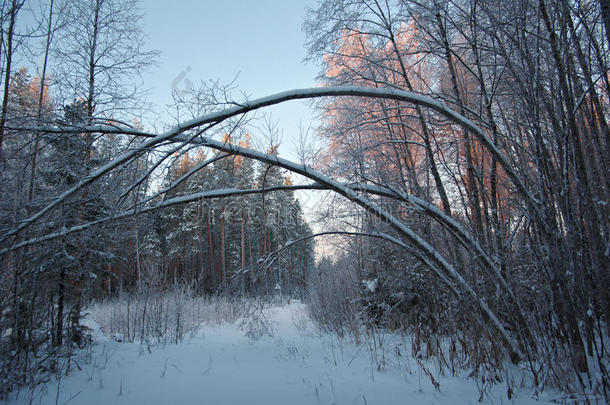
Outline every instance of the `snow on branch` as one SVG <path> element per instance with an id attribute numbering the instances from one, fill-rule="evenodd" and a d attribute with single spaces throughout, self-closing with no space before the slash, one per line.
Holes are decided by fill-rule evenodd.
<path id="1" fill-rule="evenodd" d="M 427 265 L 433 269 L 434 265 L 423 257 L 419 252 L 400 240 L 386 233 L 380 232 L 360 232 L 338 231 L 325 231 L 302 237 L 293 241 L 289 241 L 283 246 L 278 249 L 267 254 L 266 258 L 261 258 L 257 264 L 260 270 L 266 270 L 271 267 L 280 255 L 291 248 L 306 240 L 323 236 L 335 235 L 336 236 L 356 236 L 382 239 L 398 246 L 406 250 L 421 260 Z M 440 278 L 444 281 L 455 294 L 459 296 L 460 294 L 459 290 L 452 281 L 447 278 L 441 273 L 439 273 Z M 253 266 L 248 266 L 237 271 L 231 278 L 234 278 L 239 275 L 250 272 Z M 317 185 L 311 185 L 315 187 Z"/>
<path id="2" fill-rule="evenodd" d="M 255 189 L 245 189 L 229 188 L 205 191 L 177 197 L 171 198 L 154 205 L 126 210 L 113 215 L 67 228 L 38 237 L 29 239 L 16 243 L 9 247 L 0 250 L 0 255 L 25 247 L 34 245 L 59 238 L 64 237 L 69 234 L 81 232 L 93 226 L 113 221 L 117 221 L 155 211 L 172 206 L 177 205 L 190 203 L 205 199 L 224 198 L 244 195 L 283 191 L 310 190 L 314 189 L 320 190 L 325 188 L 318 184 L 307 184 L 305 185 L 284 185 Z"/>
<path id="3" fill-rule="evenodd" d="M 16 228 L 4 234 L 0 239 L 1 243 L 12 237 L 14 246 L 19 232 L 42 217 L 72 195 L 119 166 L 162 143 L 169 142 L 194 143 L 231 154 L 236 154 L 270 164 L 274 164 L 293 172 L 300 174 L 345 197 L 389 224 L 419 253 L 419 258 L 433 269 L 440 278 L 446 281 L 453 279 L 470 295 L 488 317 L 515 355 L 522 358 L 518 346 L 503 326 L 499 319 L 457 270 L 431 245 L 394 216 L 351 188 L 332 179 L 327 176 L 304 165 L 294 163 L 275 155 L 271 155 L 204 137 L 206 131 L 227 119 L 264 107 L 291 100 L 335 96 L 349 96 L 397 100 L 411 103 L 432 109 L 470 130 L 487 150 L 501 165 L 518 191 L 525 199 L 537 218 L 545 225 L 544 216 L 536 199 L 531 195 L 506 158 L 475 123 L 436 100 L 416 93 L 393 89 L 371 88 L 344 86 L 292 90 L 249 101 L 185 122 L 164 133 L 156 135 L 138 131 L 128 128 L 124 130 L 114 127 L 94 127 L 85 129 L 103 133 L 122 133 L 150 138 L 136 148 L 123 154 L 92 172 L 58 197 L 51 203 L 19 224 Z M 176 203 L 185 202 L 193 196 L 186 196 L 177 198 Z M 195 133 L 185 133 L 195 129 Z"/>
<path id="4" fill-rule="evenodd" d="M 414 249 L 419 259 L 426 264 L 446 283 L 451 279 L 455 280 L 473 299 L 487 316 L 510 348 L 512 357 L 523 358 L 518 345 L 506 330 L 499 319 L 491 309 L 464 278 L 437 250 L 405 224 L 375 203 L 351 188 L 309 167 L 286 160 L 276 155 L 272 155 L 214 140 L 205 138 L 200 141 L 200 145 L 225 152 L 239 155 L 270 164 L 274 164 L 285 169 L 308 178 L 345 197 L 387 223 L 403 236 Z"/>
<path id="5" fill-rule="evenodd" d="M 0 238 L 0 243 L 11 237 L 16 237 L 20 231 L 39 219 L 66 199 L 81 189 L 120 165 L 138 156 L 144 150 L 148 150 L 163 142 L 170 141 L 185 141 L 184 132 L 198 128 L 198 134 L 204 134 L 207 129 L 220 123 L 229 118 L 265 107 L 291 100 L 336 96 L 349 96 L 386 99 L 408 102 L 435 110 L 448 118 L 472 131 L 479 140 L 501 165 L 519 192 L 526 200 L 540 221 L 544 223 L 544 215 L 537 200 L 531 195 L 524 184 L 510 165 L 507 159 L 475 123 L 438 101 L 426 96 L 412 92 L 385 88 L 372 88 L 352 86 L 338 86 L 317 88 L 297 89 L 279 93 L 234 105 L 234 106 L 187 121 L 162 134 L 153 134 L 128 127 L 122 128 L 117 126 L 107 125 L 89 126 L 69 129 L 87 132 L 122 134 L 146 137 L 150 138 L 135 149 L 125 153 L 91 173 L 68 190 L 63 193 L 47 206 L 23 221 L 14 229 L 6 233 Z M 60 133 L 67 132 L 66 127 L 53 127 L 49 128 L 29 128 L 29 130 Z M 209 126 L 201 129 L 205 125 Z"/>

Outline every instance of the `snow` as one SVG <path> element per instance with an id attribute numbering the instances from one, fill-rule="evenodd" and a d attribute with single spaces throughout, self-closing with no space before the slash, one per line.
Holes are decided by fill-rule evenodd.
<path id="1" fill-rule="evenodd" d="M 378 279 L 376 278 L 372 280 L 362 280 L 362 282 L 365 287 L 369 292 L 373 293 L 376 291 L 378 283 Z"/>
<path id="2" fill-rule="evenodd" d="M 103 335 L 94 320 L 89 319 L 87 325 L 93 330 L 94 344 L 89 360 L 78 359 L 81 369 L 61 378 L 59 385 L 55 379 L 34 393 L 34 404 L 159 404 L 337 404 L 476 404 L 480 398 L 477 382 L 467 377 L 467 372 L 457 377 L 439 375 L 432 364 L 426 363 L 440 387 L 436 389 L 428 376 L 418 368 L 417 361 L 411 358 L 408 340 L 392 335 L 377 336 L 377 342 L 384 342 L 381 348 L 364 339 L 360 344 L 318 332 L 307 316 L 304 305 L 297 302 L 281 307 L 267 308 L 265 313 L 273 326 L 274 334 L 255 340 L 249 339 L 240 327 L 240 323 L 217 325 L 203 325 L 191 336 L 178 345 L 154 346 L 118 342 Z M 507 399 L 507 385 L 502 383 L 489 388 L 481 403 L 528 404 L 546 403 L 532 398 L 531 392 L 517 389 L 511 400 Z M 31 393 L 23 391 L 8 404 L 27 403 Z"/>
<path id="3" fill-rule="evenodd" d="M 7 328 L 3 333 L 1 337 L 3 338 L 1 339 L 7 339 L 11 337 L 12 333 L 12 328 Z"/>
<path id="4" fill-rule="evenodd" d="M 136 131 L 132 128 L 123 128 L 112 126 L 95 126 L 82 128 L 78 131 L 112 133 L 122 133 L 141 136 L 148 139 L 132 150 L 126 152 L 92 172 L 86 177 L 81 179 L 71 188 L 62 193 L 52 202 L 20 223 L 16 228 L 0 236 L 0 242 L 21 232 L 20 231 L 38 220 L 65 200 L 83 188 L 122 164 L 140 155 L 144 152 L 166 141 L 192 143 L 197 143 L 194 137 L 185 133 L 190 130 L 212 123 L 219 123 L 229 118 L 261 108 L 292 100 L 334 96 L 352 96 L 391 99 L 413 103 L 435 110 L 472 131 L 501 165 L 518 189 L 528 201 L 539 218 L 544 218 L 544 214 L 540 209 L 538 201 L 530 194 L 522 181 L 512 169 L 506 158 L 479 127 L 470 120 L 438 101 L 420 94 L 393 89 L 350 86 L 339 86 L 337 87 L 322 87 L 291 90 L 252 100 L 218 111 L 210 113 L 183 123 L 163 133 L 158 134 Z M 205 138 L 200 144 L 222 150 L 228 149 L 246 151 L 242 148 Z M 291 168 L 284 165 L 287 161 L 276 156 L 277 163 L 281 166 L 307 177 L 311 169 L 306 166 L 293 164 Z M 330 185 L 330 179 L 316 172 L 319 181 Z M 52 128 L 39 128 L 48 132 L 58 132 Z M 247 153 L 239 153 L 245 156 L 256 158 Z M 264 155 L 259 153 L 259 158 Z"/>

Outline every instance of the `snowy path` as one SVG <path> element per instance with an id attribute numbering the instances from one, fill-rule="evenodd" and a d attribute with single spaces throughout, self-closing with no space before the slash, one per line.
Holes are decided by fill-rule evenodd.
<path id="1" fill-rule="evenodd" d="M 178 345 L 151 348 L 150 352 L 138 344 L 117 343 L 98 334 L 93 352 L 93 360 L 88 364 L 81 364 L 82 370 L 62 379 L 57 404 L 145 404 L 149 405 L 172 404 L 362 404 L 366 405 L 387 404 L 478 404 L 479 393 L 476 382 L 468 378 L 438 377 L 440 390 L 435 389 L 428 378 L 420 372 L 414 360 L 404 356 L 408 351 L 397 341 L 386 340 L 385 355 L 391 361 L 385 370 L 372 372 L 371 352 L 368 345 L 357 346 L 346 341 L 340 342 L 328 335 L 318 336 L 306 331 L 314 329 L 304 316 L 302 305 L 293 305 L 269 311 L 275 325 L 275 337 L 265 337 L 253 342 L 236 325 L 206 326 L 195 336 Z M 539 404 L 547 402 L 533 400 L 527 391 L 518 392 L 516 398 L 507 400 L 506 384 L 499 384 L 485 397 L 483 403 L 508 404 Z M 46 386 L 46 393 L 36 398 L 33 403 L 56 404 L 57 384 L 54 380 Z M 27 393 L 21 393 L 20 398 L 11 403 L 27 403 Z M 396 360 L 397 345 L 402 354 L 400 366 Z M 411 373 L 405 372 L 405 367 L 410 367 Z"/>

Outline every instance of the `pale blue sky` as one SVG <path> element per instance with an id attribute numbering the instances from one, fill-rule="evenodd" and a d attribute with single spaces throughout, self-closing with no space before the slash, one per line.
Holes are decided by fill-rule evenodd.
<path id="1" fill-rule="evenodd" d="M 178 82 L 178 89 L 183 88 L 188 80 L 195 84 L 201 80 L 218 79 L 222 82 L 229 82 L 239 74 L 236 82 L 237 88 L 255 98 L 290 89 L 316 86 L 315 76 L 317 68 L 312 64 L 304 64 L 305 51 L 304 46 L 305 36 L 301 29 L 305 14 L 305 6 L 315 6 L 316 0 L 297 1 L 275 0 L 247 1 L 243 0 L 223 1 L 201 1 L 191 0 L 171 2 L 160 0 L 145 0 L 140 3 L 144 12 L 143 27 L 146 34 L 148 47 L 161 51 L 160 65 L 144 75 L 145 86 L 151 89 L 150 99 L 156 106 L 155 110 L 161 112 L 165 110 L 165 105 L 171 102 L 172 82 Z M 303 102 L 291 102 L 268 110 L 279 120 L 284 133 L 281 154 L 289 153 L 298 137 L 299 120 L 306 125 L 312 118 L 311 113 Z"/>
<path id="2" fill-rule="evenodd" d="M 141 25 L 146 36 L 145 48 L 160 51 L 159 66 L 152 66 L 143 76 L 145 89 L 149 89 L 149 100 L 154 106 L 154 113 L 143 116 L 148 127 L 155 123 L 158 130 L 162 129 L 159 121 L 167 122 L 171 119 L 166 113 L 168 104 L 172 102 L 172 83 L 178 81 L 178 89 L 183 89 L 187 80 L 196 85 L 202 80 L 218 80 L 222 83 L 228 83 L 237 76 L 235 97 L 240 99 L 243 91 L 253 99 L 296 88 L 315 87 L 317 68 L 313 63 L 303 64 L 306 53 L 304 48 L 305 36 L 301 29 L 305 16 L 305 7 L 316 7 L 317 0 L 261 0 L 257 1 L 239 0 L 181 0 L 177 1 L 157 0 L 140 0 L 139 6 L 144 15 Z M 298 140 L 299 122 L 306 126 L 312 121 L 312 113 L 305 102 L 293 101 L 266 109 L 283 130 L 283 135 L 280 153 L 287 157 L 295 158 L 289 152 L 295 150 L 294 143 Z M 40 4 L 34 2 L 22 13 L 20 23 L 25 27 L 35 25 L 33 15 L 48 7 L 48 0 L 40 0 Z M 28 56 L 22 56 L 15 65 L 29 65 Z"/>

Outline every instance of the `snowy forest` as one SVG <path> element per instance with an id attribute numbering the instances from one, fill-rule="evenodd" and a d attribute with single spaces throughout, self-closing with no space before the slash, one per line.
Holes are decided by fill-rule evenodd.
<path id="1" fill-rule="evenodd" d="M 146 122 L 148 104 L 141 74 L 155 68 L 161 54 L 147 41 L 140 23 L 146 4 L 135 0 L 4 0 L 0 10 L 0 400 L 29 402 L 15 395 L 88 370 L 83 364 L 97 344 L 91 318 L 117 342 L 146 348 L 181 343 L 213 311 L 217 323 L 238 321 L 251 340 L 274 334 L 266 307 L 299 303 L 318 332 L 379 354 L 383 335 L 404 342 L 371 361 L 369 376 L 402 359 L 408 351 L 420 376 L 442 392 L 439 375 L 464 375 L 477 383 L 476 402 L 498 385 L 509 402 L 520 389 L 532 397 L 566 403 L 606 403 L 610 395 L 610 195 L 610 2 L 602 0 L 319 0 L 302 22 L 308 62 L 318 67 L 317 87 L 246 97 L 232 84 L 207 79 L 188 91 L 174 92 L 165 124 Z M 263 112 L 289 100 L 307 100 L 316 113 L 311 144 L 302 136 L 296 160 L 282 157 L 277 127 Z M 317 385 L 309 403 L 325 402 Z M 331 253 L 321 254 L 320 245 L 332 246 Z M 368 404 L 363 393 L 356 403 Z"/>

